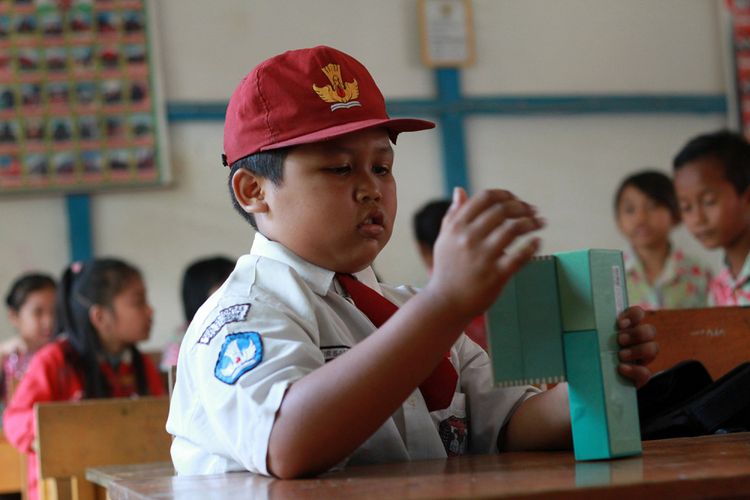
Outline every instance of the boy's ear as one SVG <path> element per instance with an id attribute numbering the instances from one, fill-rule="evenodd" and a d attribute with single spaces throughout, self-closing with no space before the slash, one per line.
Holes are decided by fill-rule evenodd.
<path id="1" fill-rule="evenodd" d="M 240 168 L 233 174 L 231 184 L 234 195 L 239 205 L 248 213 L 262 213 L 268 211 L 268 206 L 264 198 L 263 184 L 265 179 L 259 177 L 247 170 Z"/>

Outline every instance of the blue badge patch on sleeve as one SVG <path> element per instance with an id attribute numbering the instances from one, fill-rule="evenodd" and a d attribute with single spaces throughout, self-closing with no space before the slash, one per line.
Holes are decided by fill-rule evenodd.
<path id="1" fill-rule="evenodd" d="M 256 367 L 261 362 L 263 355 L 263 348 L 260 335 L 256 332 L 244 332 L 242 333 L 231 334 L 226 337 L 219 354 L 215 368 L 214 374 L 217 379 L 227 384 L 232 385 L 236 383 L 242 375 Z"/>

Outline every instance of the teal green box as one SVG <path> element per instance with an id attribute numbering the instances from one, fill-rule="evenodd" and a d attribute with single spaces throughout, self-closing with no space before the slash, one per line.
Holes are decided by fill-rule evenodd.
<path id="1" fill-rule="evenodd" d="M 582 250 L 555 254 L 560 297 L 566 372 L 568 382 L 575 455 L 577 460 L 591 460 L 627 456 L 642 453 L 636 390 L 632 383 L 617 373 L 619 346 L 617 342 L 616 317 L 627 305 L 627 292 L 621 251 L 609 250 Z"/>
<path id="2" fill-rule="evenodd" d="M 621 252 L 610 250 L 580 250 L 532 260 L 509 281 L 501 295 L 488 312 L 488 338 L 495 382 L 499 385 L 551 382 L 565 379 L 569 382 L 570 408 L 576 460 L 593 460 L 633 455 L 641 453 L 641 446 L 636 393 L 632 384 L 617 373 L 619 347 L 616 338 L 616 316 L 628 305 Z"/>
<path id="3" fill-rule="evenodd" d="M 495 384 L 505 386 L 561 382 L 565 380 L 562 328 L 559 297 L 557 290 L 556 263 L 552 256 L 535 258 L 526 264 L 506 285 L 499 300 L 492 305 L 487 316 L 489 332 L 498 332 L 488 336 L 488 348 L 492 361 Z"/>

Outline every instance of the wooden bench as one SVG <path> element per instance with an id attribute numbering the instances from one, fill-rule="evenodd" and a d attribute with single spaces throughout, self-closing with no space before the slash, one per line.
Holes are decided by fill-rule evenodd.
<path id="1" fill-rule="evenodd" d="M 656 359 L 649 366 L 654 373 L 668 368 L 683 360 L 695 359 L 701 362 L 715 380 L 743 362 L 750 361 L 750 307 L 716 307 L 708 308 L 648 311 L 644 322 L 656 326 L 660 351 Z"/>
<path id="2" fill-rule="evenodd" d="M 37 445 L 37 458 L 40 499 L 52 499 L 91 500 L 103 497 L 103 492 L 97 490 L 94 484 L 85 480 L 85 468 L 95 466 L 169 461 L 171 439 L 165 428 L 169 404 L 168 397 L 145 397 L 137 399 L 107 399 L 35 404 Z"/>

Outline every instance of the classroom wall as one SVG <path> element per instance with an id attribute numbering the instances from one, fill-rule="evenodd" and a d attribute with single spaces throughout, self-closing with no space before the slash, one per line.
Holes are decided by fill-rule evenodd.
<path id="1" fill-rule="evenodd" d="M 686 93 L 714 95 L 724 93 L 723 45 L 716 0 L 474 0 L 477 64 L 462 71 L 464 94 L 475 96 L 521 95 Z M 225 101 L 244 74 L 264 58 L 292 47 L 331 44 L 356 56 L 371 70 L 387 98 L 429 98 L 436 92 L 432 72 L 420 64 L 415 0 L 316 0 L 224 0 L 217 2 L 158 0 L 156 8 L 165 95 L 168 101 Z M 506 186 L 537 205 L 550 223 L 543 233 L 545 252 L 584 247 L 621 247 L 624 243 L 612 225 L 611 194 L 620 178 L 634 169 L 649 165 L 668 170 L 672 155 L 689 136 L 725 125 L 724 115 L 629 114 L 625 115 L 486 116 L 467 118 L 466 131 L 470 184 L 474 188 Z M 192 259 L 208 254 L 240 255 L 250 249 L 252 230 L 231 210 L 226 187 L 226 170 L 219 164 L 223 125 L 218 122 L 171 122 L 168 131 L 174 183 L 162 189 L 92 195 L 94 245 L 97 255 L 118 255 L 138 264 L 144 272 L 157 319 L 147 349 L 158 349 L 174 334 L 181 322 L 178 288 L 182 268 Z M 0 197 L 0 286 L 4 292 L 13 277 L 23 270 L 40 269 L 57 274 L 70 258 L 63 195 Z M 436 131 L 402 135 L 397 146 L 396 176 L 399 183 L 399 212 L 392 242 L 376 261 L 376 269 L 387 281 L 425 284 L 426 278 L 411 238 L 410 216 L 424 201 L 443 194 L 440 134 Z M 718 257 L 702 252 L 681 229 L 676 239 L 717 265 Z M 4 317 L 0 323 L 0 336 L 11 331 Z"/>

